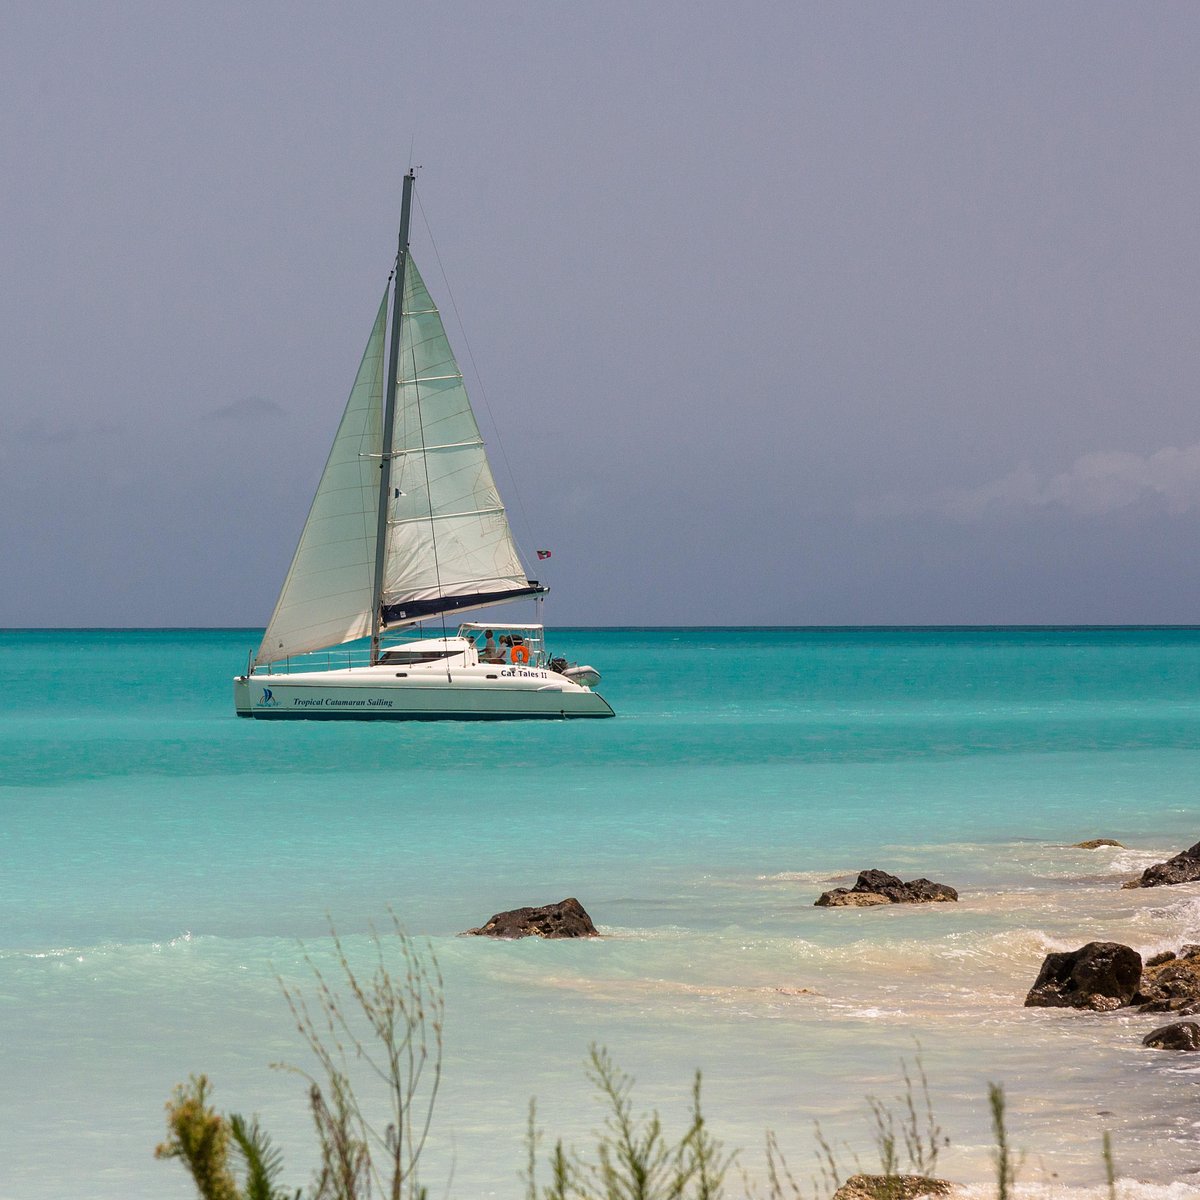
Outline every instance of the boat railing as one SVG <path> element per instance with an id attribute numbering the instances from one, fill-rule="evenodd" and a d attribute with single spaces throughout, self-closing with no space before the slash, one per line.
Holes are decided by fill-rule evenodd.
<path id="1" fill-rule="evenodd" d="M 305 672 L 362 668 L 370 665 L 370 651 L 366 649 L 331 649 L 324 651 L 317 651 L 305 655 L 287 658 L 253 668 L 252 675 L 285 675 Z"/>
<path id="2" fill-rule="evenodd" d="M 252 667 L 248 674 L 260 676 L 362 668 L 370 666 L 370 650 L 365 645 L 353 648 L 331 648 L 278 660 L 272 663 Z M 506 664 L 544 668 L 548 661 L 544 639 L 544 632 L 540 626 L 498 625 L 496 629 L 497 651 Z M 480 662 L 484 662 L 485 637 L 482 626 L 464 625 L 459 628 L 457 636 L 473 641 L 479 654 Z M 403 649 L 405 642 L 401 640 L 384 648 Z"/>

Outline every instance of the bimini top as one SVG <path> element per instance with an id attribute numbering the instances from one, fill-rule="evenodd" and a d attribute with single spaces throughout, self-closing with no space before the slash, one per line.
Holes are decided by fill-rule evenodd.
<path id="1" fill-rule="evenodd" d="M 458 628 L 462 631 L 512 630 L 541 633 L 545 630 L 543 624 L 504 622 L 491 621 L 476 623 L 462 623 Z"/>

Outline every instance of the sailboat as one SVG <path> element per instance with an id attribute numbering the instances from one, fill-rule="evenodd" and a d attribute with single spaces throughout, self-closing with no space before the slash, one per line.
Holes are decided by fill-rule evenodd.
<path id="1" fill-rule="evenodd" d="M 399 245 L 389 291 L 385 288 L 347 404 L 297 548 L 261 644 L 233 685 L 236 714 L 257 719 L 439 719 L 610 717 L 614 710 L 593 688 L 600 673 L 548 651 L 540 607 L 547 590 L 522 564 L 442 318 L 408 250 L 415 171 L 404 177 Z M 529 623 L 464 622 L 451 635 L 446 618 L 531 597 L 539 620 Z M 427 622 L 440 622 L 438 637 L 416 628 Z"/>

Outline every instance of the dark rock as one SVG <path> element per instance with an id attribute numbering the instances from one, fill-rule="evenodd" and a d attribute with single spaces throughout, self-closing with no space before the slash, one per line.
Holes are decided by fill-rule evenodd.
<path id="1" fill-rule="evenodd" d="M 527 907 L 495 914 L 481 927 L 468 930 L 464 934 L 511 939 L 532 936 L 555 938 L 595 937 L 599 935 L 590 917 L 576 898 L 569 898 L 559 903 L 538 907 Z"/>
<path id="2" fill-rule="evenodd" d="M 859 892 L 871 892 L 885 897 L 892 902 L 902 902 L 907 899 L 906 885 L 899 877 L 878 869 L 869 869 L 859 873 L 856 883 L 851 890 Z"/>
<path id="3" fill-rule="evenodd" d="M 832 1200 L 914 1200 L 918 1197 L 947 1195 L 952 1191 L 953 1185 L 943 1180 L 917 1175 L 898 1175 L 890 1176 L 857 1174 L 847 1179 L 833 1195 Z"/>
<path id="4" fill-rule="evenodd" d="M 1192 958 L 1182 959 L 1172 955 L 1164 960 L 1161 954 L 1146 963 L 1134 1002 L 1142 1004 L 1169 999 L 1200 1000 L 1200 959 Z"/>
<path id="5" fill-rule="evenodd" d="M 1092 850 L 1109 847 L 1116 848 L 1124 848 L 1120 842 L 1115 840 L 1104 838 L 1096 838 L 1074 844 L 1072 848 L 1078 848 L 1088 850 Z"/>
<path id="6" fill-rule="evenodd" d="M 1186 1051 L 1200 1051 L 1200 1026 L 1195 1021 L 1179 1022 L 1156 1029 L 1143 1038 L 1143 1045 L 1151 1048 Z"/>
<path id="7" fill-rule="evenodd" d="M 1128 882 L 1124 887 L 1150 887 L 1200 881 L 1200 842 L 1161 863 L 1155 864 L 1145 869 L 1137 879 Z"/>
<path id="8" fill-rule="evenodd" d="M 1141 1013 L 1170 1013 L 1181 1016 L 1189 1016 L 1200 1012 L 1200 998 L 1174 996 L 1151 1000 L 1140 1004 L 1137 1010 Z"/>
<path id="9" fill-rule="evenodd" d="M 1178 956 L 1174 951 L 1164 951 L 1144 961 L 1144 969 L 1160 966 L 1168 962 L 1175 961 Z"/>
<path id="10" fill-rule="evenodd" d="M 896 876 L 877 869 L 870 869 L 860 873 L 852 889 L 838 888 L 824 893 L 814 902 L 816 906 L 869 906 L 881 903 L 923 903 L 957 901 L 959 893 L 951 887 L 922 878 L 906 883 Z"/>
<path id="11" fill-rule="evenodd" d="M 958 897 L 957 891 L 948 885 L 936 883 L 926 879 L 921 878 L 905 884 L 910 894 L 910 899 L 915 902 L 946 902 L 957 901 Z"/>
<path id="12" fill-rule="evenodd" d="M 1024 1001 L 1027 1007 L 1069 1007 L 1108 1011 L 1129 1004 L 1137 993 L 1142 974 L 1142 959 L 1131 947 L 1109 942 L 1092 942 L 1075 951 L 1047 955 L 1036 980 Z"/>

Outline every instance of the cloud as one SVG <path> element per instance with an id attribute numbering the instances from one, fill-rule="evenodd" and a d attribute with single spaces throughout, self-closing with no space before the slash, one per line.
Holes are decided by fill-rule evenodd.
<path id="1" fill-rule="evenodd" d="M 252 396 L 233 401 L 205 414 L 202 419 L 210 421 L 243 421 L 282 416 L 284 411 L 277 403 L 264 397 Z"/>
<path id="2" fill-rule="evenodd" d="M 947 489 L 923 497 L 887 496 L 861 507 L 862 514 L 874 516 L 937 513 L 965 522 L 996 516 L 1026 514 L 1055 509 L 1085 516 L 1103 515 L 1146 501 L 1159 504 L 1174 515 L 1200 508 L 1200 443 L 1181 448 L 1168 446 L 1147 456 L 1125 451 L 1099 451 L 1080 456 L 1064 471 L 1045 478 L 1026 465 L 1022 465 L 1007 474 L 973 488 Z"/>

